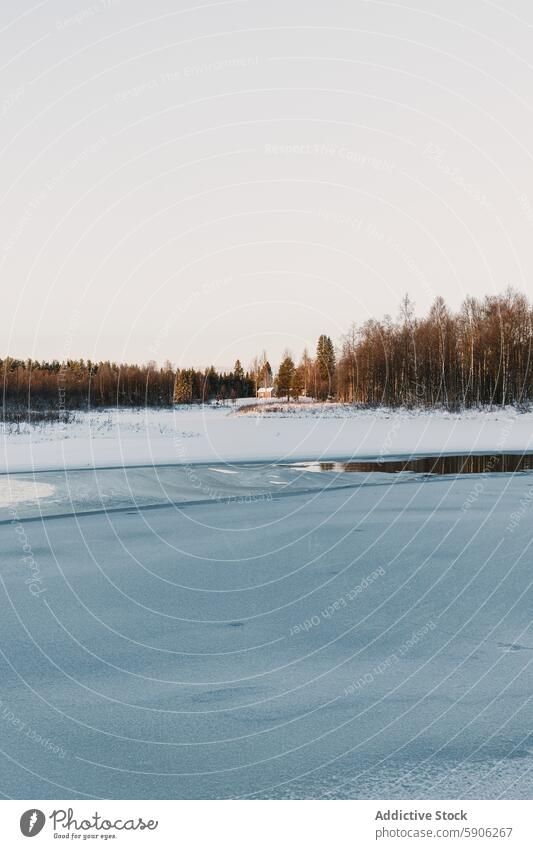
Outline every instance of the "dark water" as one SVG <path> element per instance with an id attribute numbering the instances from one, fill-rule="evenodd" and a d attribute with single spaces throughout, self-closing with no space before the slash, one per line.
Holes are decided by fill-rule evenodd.
<path id="1" fill-rule="evenodd" d="M 421 474 L 447 475 L 522 472 L 533 471 L 533 453 L 527 454 L 483 454 L 447 455 L 405 458 L 391 460 L 385 459 L 339 462 L 314 462 L 298 464 L 298 467 L 308 471 L 327 472 L 361 472 L 365 473 L 376 472 L 396 473 L 409 472 Z"/>

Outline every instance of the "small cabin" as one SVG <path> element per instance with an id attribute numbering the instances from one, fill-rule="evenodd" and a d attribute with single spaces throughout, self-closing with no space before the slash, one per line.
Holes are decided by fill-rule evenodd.
<path id="1" fill-rule="evenodd" d="M 273 396 L 273 387 L 259 387 L 256 394 L 256 397 L 261 398 L 272 398 Z"/>

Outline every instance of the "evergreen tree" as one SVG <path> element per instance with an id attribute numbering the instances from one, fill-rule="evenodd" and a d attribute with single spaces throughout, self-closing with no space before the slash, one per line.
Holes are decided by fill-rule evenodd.
<path id="1" fill-rule="evenodd" d="M 292 358 L 287 351 L 280 365 L 277 377 L 276 388 L 276 393 L 278 397 L 287 396 L 287 401 L 289 403 L 295 371 L 295 367 Z"/>
<path id="2" fill-rule="evenodd" d="M 268 387 L 272 386 L 273 380 L 273 376 L 272 369 L 267 359 L 263 365 L 262 384 L 264 387 Z"/>
<path id="3" fill-rule="evenodd" d="M 215 395 L 217 390 L 217 375 L 213 366 L 206 368 L 204 372 L 202 386 L 202 393 L 201 397 L 203 402 L 207 401 Z"/>
<path id="4" fill-rule="evenodd" d="M 318 372 L 321 379 L 325 381 L 331 380 L 335 370 L 335 354 L 333 344 L 330 337 L 323 334 L 318 339 L 316 357 Z"/>
<path id="5" fill-rule="evenodd" d="M 233 379 L 232 398 L 240 397 L 244 396 L 244 372 L 243 368 L 239 359 L 237 359 L 234 366 L 233 375 Z"/>
<path id="6" fill-rule="evenodd" d="M 316 360 L 318 382 L 317 393 L 320 398 L 325 399 L 334 392 L 335 364 L 336 366 L 334 347 L 330 337 L 323 334 L 319 337 L 317 345 Z"/>
<path id="7" fill-rule="evenodd" d="M 304 379 L 303 374 L 301 368 L 295 368 L 291 383 L 291 392 L 293 399 L 298 401 L 303 392 L 304 388 Z"/>
<path id="8" fill-rule="evenodd" d="M 175 404 L 188 404 L 192 403 L 192 376 L 189 370 L 178 370 L 175 382 L 173 400 Z"/>

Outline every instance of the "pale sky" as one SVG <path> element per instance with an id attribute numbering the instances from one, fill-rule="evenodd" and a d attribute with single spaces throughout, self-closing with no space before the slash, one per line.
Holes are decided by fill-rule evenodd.
<path id="1" fill-rule="evenodd" d="M 533 8 L 525 0 L 496 3 L 479 0 L 421 0 L 417 3 L 365 0 L 240 0 L 224 2 L 141 0 L 3 0 L 0 9 L 0 253 L 2 292 L 0 319 L 1 356 L 110 358 L 120 361 L 171 360 L 174 364 L 231 366 L 238 355 L 245 365 L 264 348 L 274 364 L 287 346 L 297 356 L 324 331 L 336 341 L 352 322 L 396 312 L 406 290 L 422 314 L 439 293 L 455 308 L 467 294 L 481 295 L 513 286 L 532 296 L 533 178 Z"/>

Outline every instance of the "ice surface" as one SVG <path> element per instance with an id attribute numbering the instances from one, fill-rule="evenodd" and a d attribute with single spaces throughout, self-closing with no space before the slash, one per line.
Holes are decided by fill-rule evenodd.
<path id="1" fill-rule="evenodd" d="M 326 797 L 343 798 L 531 798 L 531 694 L 532 690 L 531 563 L 533 488 L 530 475 L 491 475 L 429 480 L 322 475 L 256 464 L 226 475 L 205 467 L 36 475 L 39 484 L 55 487 L 52 496 L 25 504 L 26 514 L 0 525 L 2 560 L 2 614 L 0 626 L 2 793 L 19 798 L 97 797 L 126 798 Z M 117 511 L 38 519 L 41 510 L 59 513 L 102 508 L 102 500 Z M 273 473 L 286 487 L 269 486 Z"/>

